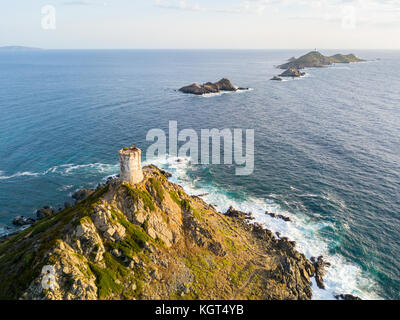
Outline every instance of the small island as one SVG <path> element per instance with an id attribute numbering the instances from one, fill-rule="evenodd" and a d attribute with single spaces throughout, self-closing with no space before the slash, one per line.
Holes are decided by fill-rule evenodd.
<path id="1" fill-rule="evenodd" d="M 239 87 L 234 86 L 229 79 L 225 78 L 224 78 L 219 81 L 215 83 L 210 82 L 200 85 L 196 83 L 183 87 L 179 89 L 180 92 L 188 94 L 201 95 L 216 93 L 225 92 L 234 92 L 238 91 L 249 90 L 249 88 L 245 88 Z"/>
<path id="2" fill-rule="evenodd" d="M 345 55 L 341 54 L 337 54 L 332 56 L 325 56 L 317 51 L 312 51 L 296 59 L 295 57 L 290 58 L 287 63 L 277 66 L 277 68 L 287 70 L 278 76 L 274 76 L 271 80 L 281 81 L 283 79 L 280 77 L 287 77 L 298 78 L 305 75 L 305 73 L 298 70 L 306 68 L 321 68 L 337 63 L 349 63 L 364 62 L 365 60 L 359 58 L 352 54 Z"/>
<path id="3" fill-rule="evenodd" d="M 357 57 L 353 54 L 344 55 L 342 54 L 338 54 L 331 56 L 323 56 L 320 52 L 316 51 L 312 51 L 304 55 L 297 59 L 293 58 L 289 59 L 289 62 L 278 66 L 278 68 L 283 69 L 287 69 L 294 68 L 298 69 L 311 68 L 318 68 L 325 67 L 337 63 L 350 63 L 361 62 L 366 61 Z"/>
<path id="4" fill-rule="evenodd" d="M 305 72 L 301 72 L 296 68 L 292 67 L 294 68 L 290 68 L 278 76 L 281 77 L 300 77 L 305 75 L 306 74 Z"/>

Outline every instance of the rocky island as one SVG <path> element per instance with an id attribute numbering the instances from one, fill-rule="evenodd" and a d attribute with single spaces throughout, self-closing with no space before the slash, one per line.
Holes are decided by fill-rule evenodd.
<path id="1" fill-rule="evenodd" d="M 215 83 L 208 82 L 204 84 L 200 85 L 196 83 L 193 84 L 188 86 L 182 87 L 179 91 L 184 93 L 197 95 L 201 95 L 215 93 L 219 93 L 224 91 L 233 92 L 240 90 L 247 90 L 250 88 L 246 88 L 238 87 L 234 86 L 229 79 L 224 78 L 219 81 Z"/>
<path id="2" fill-rule="evenodd" d="M 94 299 L 244 299 L 308 299 L 312 297 L 311 278 L 315 277 L 318 287 L 323 288 L 324 268 L 329 265 L 321 258 L 308 260 L 305 256 L 296 250 L 296 243 L 274 234 L 257 223 L 250 223 L 252 215 L 230 208 L 224 215 L 198 197 L 187 195 L 181 187 L 168 181 L 170 174 L 153 166 L 141 167 L 141 150 L 135 147 L 120 149 L 121 172 L 119 178 L 111 179 L 96 189 L 83 191 L 76 198 L 76 203 L 59 212 L 46 211 L 46 216 L 21 232 L 0 241 L 0 299 L 43 299 L 47 300 Z M 267 214 L 291 223 L 290 218 Z"/>
<path id="3" fill-rule="evenodd" d="M 306 74 L 305 72 L 301 72 L 296 68 L 292 67 L 294 68 L 290 68 L 278 76 L 281 77 L 293 77 L 291 78 L 297 77 L 301 77 L 305 75 Z"/>
<path id="4" fill-rule="evenodd" d="M 274 76 L 271 80 L 282 81 L 282 77 L 287 77 L 298 78 L 305 75 L 305 73 L 298 70 L 306 68 L 320 68 L 337 63 L 350 63 L 361 62 L 366 61 L 357 57 L 353 54 L 344 55 L 342 54 L 338 54 L 331 56 L 323 56 L 320 52 L 316 51 L 312 51 L 304 55 L 297 59 L 294 57 L 290 58 L 287 63 L 277 66 L 278 68 L 287 70 L 278 76 Z"/>
<path id="5" fill-rule="evenodd" d="M 292 58 L 286 63 L 278 66 L 278 68 L 283 69 L 287 69 L 294 68 L 298 69 L 311 68 L 319 68 L 334 64 L 335 63 L 350 63 L 361 62 L 366 61 L 357 57 L 353 54 L 344 55 L 342 54 L 338 54 L 331 56 L 323 56 L 320 52 L 316 51 L 312 51 L 298 58 Z"/>

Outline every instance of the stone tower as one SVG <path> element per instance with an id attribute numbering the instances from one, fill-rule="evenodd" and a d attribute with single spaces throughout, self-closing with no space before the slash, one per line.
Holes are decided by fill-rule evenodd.
<path id="1" fill-rule="evenodd" d="M 144 178 L 142 169 L 141 164 L 141 150 L 133 146 L 129 148 L 124 148 L 119 151 L 120 165 L 120 179 L 122 183 L 128 183 L 132 185 L 142 182 Z"/>

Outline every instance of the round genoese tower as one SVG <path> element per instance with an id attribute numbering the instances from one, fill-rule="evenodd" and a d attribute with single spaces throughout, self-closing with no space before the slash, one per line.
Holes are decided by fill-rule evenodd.
<path id="1" fill-rule="evenodd" d="M 141 150 L 134 145 L 129 148 L 124 148 L 119 151 L 120 165 L 120 179 L 122 183 L 127 183 L 133 185 L 137 184 L 143 181 L 144 177 L 141 165 Z"/>

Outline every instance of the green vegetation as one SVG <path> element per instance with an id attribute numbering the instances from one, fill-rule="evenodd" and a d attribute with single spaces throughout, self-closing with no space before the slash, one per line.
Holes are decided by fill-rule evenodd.
<path id="1" fill-rule="evenodd" d="M 139 295 L 142 287 L 140 279 L 134 277 L 132 272 L 126 267 L 121 264 L 117 259 L 113 257 L 110 253 L 106 252 L 104 255 L 105 262 L 106 264 L 106 268 L 102 268 L 95 264 L 90 262 L 89 265 L 92 271 L 96 277 L 96 284 L 98 288 L 98 295 L 99 299 L 106 299 L 113 295 L 117 296 L 121 296 L 123 292 L 124 288 L 123 282 L 124 283 L 128 281 L 132 283 L 136 283 L 136 289 L 125 292 L 124 293 L 127 297 L 131 297 Z"/>
<path id="2" fill-rule="evenodd" d="M 230 274 L 229 275 L 232 284 L 237 287 L 243 285 L 243 284 L 249 277 L 254 270 L 254 265 L 250 264 L 241 269 L 238 265 L 234 265 Z"/>
<path id="3" fill-rule="evenodd" d="M 144 247 L 147 242 L 151 241 L 150 237 L 149 237 L 144 229 L 138 226 L 131 223 L 126 219 L 124 215 L 117 211 L 112 208 L 111 212 L 114 218 L 125 227 L 127 233 L 125 239 L 118 242 L 111 242 L 107 244 L 113 249 L 121 250 L 124 256 L 131 258 L 136 254 L 142 251 Z"/>
<path id="4" fill-rule="evenodd" d="M 191 202 L 187 199 L 184 199 L 181 201 L 181 205 L 184 210 L 188 211 L 192 209 L 190 203 Z"/>
<path id="5" fill-rule="evenodd" d="M 62 236 L 63 230 L 75 219 L 79 219 L 89 214 L 93 204 L 99 200 L 108 190 L 108 185 L 97 191 L 81 203 L 38 221 L 30 227 L 0 244 L 0 299 L 15 299 L 19 298 L 33 280 L 39 276 L 43 266 L 49 263 L 51 257 L 45 258 L 46 253 L 53 247 Z M 32 245 L 38 245 L 37 249 L 33 252 Z M 12 270 L 8 266 L 13 266 Z"/>
<path id="6" fill-rule="evenodd" d="M 136 201 L 142 201 L 146 210 L 150 211 L 154 211 L 156 209 L 154 203 L 153 199 L 147 190 L 143 190 L 138 188 L 132 188 L 131 186 L 124 184 L 123 186 L 127 191 L 132 198 Z"/>
<path id="7" fill-rule="evenodd" d="M 181 206 L 181 202 L 178 195 L 175 191 L 169 191 L 170 196 L 173 201 L 180 206 Z"/>
<path id="8" fill-rule="evenodd" d="M 164 191 L 160 182 L 160 181 L 154 178 L 150 178 L 149 180 L 156 192 L 158 197 L 161 202 L 164 200 Z"/>
<path id="9" fill-rule="evenodd" d="M 190 256 L 186 257 L 185 265 L 189 268 L 195 279 L 193 285 L 194 290 L 197 295 L 201 295 L 201 291 L 202 292 L 208 288 L 212 288 L 215 284 L 214 275 L 216 271 L 214 259 L 207 250 L 202 250 L 199 252 L 193 252 Z"/>

